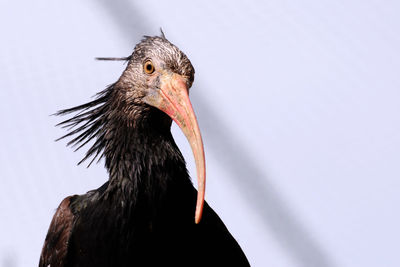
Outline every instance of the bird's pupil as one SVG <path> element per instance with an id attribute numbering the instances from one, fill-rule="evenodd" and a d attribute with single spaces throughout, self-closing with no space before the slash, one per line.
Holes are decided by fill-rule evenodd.
<path id="1" fill-rule="evenodd" d="M 152 69 L 152 65 L 151 64 L 147 64 L 146 68 L 147 68 L 148 71 L 151 71 Z"/>

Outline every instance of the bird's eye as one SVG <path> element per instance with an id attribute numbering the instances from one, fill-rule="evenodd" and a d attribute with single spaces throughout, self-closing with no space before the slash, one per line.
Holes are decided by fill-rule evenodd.
<path id="1" fill-rule="evenodd" d="M 150 74 L 152 74 L 155 70 L 154 66 L 150 60 L 149 60 L 145 62 L 144 65 L 144 69 L 145 73 Z"/>

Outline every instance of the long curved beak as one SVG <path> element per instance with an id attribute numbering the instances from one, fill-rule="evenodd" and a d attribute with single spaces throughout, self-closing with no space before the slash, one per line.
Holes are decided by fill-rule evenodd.
<path id="1" fill-rule="evenodd" d="M 198 192 L 195 216 L 195 223 L 198 224 L 201 219 L 203 210 L 205 193 L 205 183 L 206 179 L 205 170 L 205 159 L 203 143 L 196 117 L 189 99 L 187 84 L 185 78 L 175 73 L 164 73 L 161 77 L 161 84 L 160 89 L 157 89 L 147 96 L 144 99 L 146 103 L 161 110 L 170 116 L 177 124 L 181 129 L 186 137 L 191 147 L 195 160 L 197 172 L 198 186 Z"/>

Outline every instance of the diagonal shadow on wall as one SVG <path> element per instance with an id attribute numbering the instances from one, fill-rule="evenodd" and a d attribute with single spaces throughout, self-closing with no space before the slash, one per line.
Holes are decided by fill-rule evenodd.
<path id="1" fill-rule="evenodd" d="M 332 260 L 317 241 L 312 237 L 310 232 L 296 218 L 291 210 L 268 181 L 267 177 L 254 163 L 249 156 L 245 146 L 234 134 L 234 132 L 203 98 L 199 90 L 193 90 L 191 98 L 197 114 L 201 123 L 202 131 L 211 151 L 230 174 L 232 179 L 240 189 L 240 191 L 249 204 L 261 218 L 265 225 L 269 227 L 276 236 L 278 241 L 299 266 L 310 267 L 334 267 Z M 110 1 L 101 0 L 95 3 L 100 3 L 114 21 L 124 37 L 133 45 L 144 35 L 150 35 L 150 31 L 147 25 L 151 25 L 151 21 L 141 14 L 131 1 L 119 0 Z M 196 81 L 196 87 L 204 87 L 203 81 Z"/>

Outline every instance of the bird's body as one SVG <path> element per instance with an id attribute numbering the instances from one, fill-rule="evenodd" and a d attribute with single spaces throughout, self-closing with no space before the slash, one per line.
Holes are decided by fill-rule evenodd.
<path id="1" fill-rule="evenodd" d="M 199 266 L 248 266 L 247 259 L 238 245 L 216 213 L 205 203 L 202 219 L 198 224 L 194 221 L 197 193 L 189 177 L 183 157 L 175 143 L 170 131 L 172 118 L 195 132 L 186 116 L 182 119 L 163 106 L 146 97 L 153 94 L 146 91 L 150 86 L 166 92 L 165 76 L 156 76 L 154 68 L 147 73 L 146 69 L 137 70 L 138 66 L 147 65 L 150 59 L 160 73 L 165 73 L 166 69 L 183 76 L 189 88 L 193 80 L 194 70 L 186 56 L 163 37 L 148 37 L 137 46 L 124 73 L 118 81 L 100 94 L 96 100 L 71 109 L 62 111 L 61 114 L 80 111 L 75 116 L 62 124 L 69 126 L 77 126 L 76 130 L 70 132 L 67 136 L 79 134 L 70 144 L 84 143 L 92 139 L 97 140 L 89 150 L 85 158 L 99 155 L 105 157 L 105 164 L 109 174 L 109 181 L 99 188 L 82 195 L 70 196 L 63 200 L 52 220 L 41 255 L 39 266 Z M 171 82 L 170 87 L 174 90 L 182 85 Z M 148 51 L 155 42 L 156 52 Z M 178 104 L 179 114 L 183 113 Z M 166 48 L 156 47 L 163 44 Z M 176 54 L 169 55 L 168 50 Z"/>

